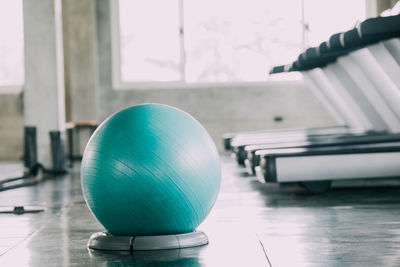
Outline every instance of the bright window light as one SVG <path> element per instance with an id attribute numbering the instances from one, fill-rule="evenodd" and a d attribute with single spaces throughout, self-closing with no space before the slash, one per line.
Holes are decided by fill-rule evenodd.
<path id="1" fill-rule="evenodd" d="M 23 33 L 22 0 L 0 0 L 0 92 L 8 91 L 5 88 L 14 87 L 21 87 L 24 82 L 24 66 L 23 43 Z"/>
<path id="2" fill-rule="evenodd" d="M 146 1 L 136 0 L 119 0 L 117 12 L 119 37 L 117 51 L 114 55 L 119 56 L 118 75 L 122 84 L 165 82 L 172 82 L 184 84 L 208 84 L 262 82 L 270 80 L 298 80 L 302 78 L 300 74 L 272 76 L 267 75 L 272 66 L 292 63 L 301 51 L 310 46 L 314 46 L 327 39 L 334 33 L 350 29 L 359 21 L 365 19 L 366 9 L 364 0 L 331 0 L 327 1 L 313 0 L 235 0 L 205 0 L 201 1 L 187 0 L 150 0 Z M 340 13 L 340 20 L 336 15 Z"/>
<path id="3" fill-rule="evenodd" d="M 366 0 L 332 0 L 328 1 L 314 0 L 305 0 L 304 3 L 304 19 L 307 26 L 305 38 L 306 37 L 305 43 L 309 46 L 315 46 L 328 39 L 333 34 L 340 32 L 346 31 L 356 26 L 356 23 L 366 19 Z"/>
<path id="4" fill-rule="evenodd" d="M 190 83 L 203 82 L 241 82 L 266 81 L 268 71 L 272 65 L 291 60 L 300 52 L 302 27 L 301 22 L 301 1 L 293 0 L 276 1 L 272 0 L 244 0 L 240 1 L 222 0 L 214 0 L 192 1 L 184 1 L 184 14 L 186 65 L 186 81 Z"/>
<path id="5" fill-rule="evenodd" d="M 121 72 L 121 78 L 123 82 L 132 81 L 144 82 L 149 81 L 176 81 L 181 79 L 180 66 L 180 47 L 179 24 L 179 4 L 178 0 L 171 0 L 167 1 L 163 0 L 120 0 L 119 6 L 120 14 Z"/>

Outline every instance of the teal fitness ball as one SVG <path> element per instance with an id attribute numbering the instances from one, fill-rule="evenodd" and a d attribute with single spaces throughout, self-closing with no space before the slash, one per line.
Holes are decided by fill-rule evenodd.
<path id="1" fill-rule="evenodd" d="M 91 137 L 84 152 L 81 170 L 83 191 L 87 205 L 94 215 L 107 231 L 115 235 L 134 235 L 138 236 L 188 233 L 194 231 L 210 212 L 216 200 L 220 188 L 221 172 L 220 159 L 214 143 L 207 132 L 198 121 L 183 111 L 170 106 L 159 104 L 144 104 L 127 108 L 111 116 L 102 123 Z"/>

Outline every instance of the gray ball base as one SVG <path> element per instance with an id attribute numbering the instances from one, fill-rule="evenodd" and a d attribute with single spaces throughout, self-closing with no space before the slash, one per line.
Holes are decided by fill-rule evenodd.
<path id="1" fill-rule="evenodd" d="M 92 249 L 114 251 L 139 251 L 154 250 L 177 249 L 200 246 L 208 244 L 208 238 L 203 232 L 199 231 L 194 231 L 196 232 L 182 234 L 170 235 L 146 236 L 116 236 L 106 232 L 98 232 L 93 234 L 88 241 L 88 248 Z"/>

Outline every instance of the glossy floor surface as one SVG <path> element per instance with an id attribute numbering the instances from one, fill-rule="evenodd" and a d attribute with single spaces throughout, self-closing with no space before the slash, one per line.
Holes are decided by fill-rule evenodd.
<path id="1" fill-rule="evenodd" d="M 239 168 L 234 161 L 228 158 L 222 158 L 223 172 L 223 180 L 220 194 L 214 209 L 199 228 L 209 236 L 209 245 L 189 249 L 126 253 L 108 253 L 88 250 L 86 246 L 88 239 L 92 233 L 103 230 L 101 225 L 95 220 L 87 208 L 81 193 L 79 166 L 65 176 L 49 177 L 37 185 L 0 192 L 0 266 L 400 266 L 400 184 L 398 180 L 382 181 L 360 181 L 339 183 L 329 192 L 319 195 L 308 194 L 303 188 L 296 185 L 261 184 L 253 177 L 246 176 L 243 169 Z M 24 205 L 28 208 L 46 208 L 43 212 L 16 215 L 4 212 L 18 205 Z M 0 165 L 3 174 L 7 167 Z M 7 170 L 15 172 L 15 165 Z"/>

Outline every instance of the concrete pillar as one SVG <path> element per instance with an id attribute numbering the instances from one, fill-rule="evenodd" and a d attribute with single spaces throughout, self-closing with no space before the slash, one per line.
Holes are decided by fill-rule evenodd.
<path id="1" fill-rule="evenodd" d="M 50 142 L 50 131 L 60 131 L 63 141 L 65 133 L 65 107 L 64 84 L 63 50 L 62 37 L 61 8 L 61 0 L 23 0 L 24 28 L 25 76 L 24 101 L 24 114 L 25 126 L 32 126 L 37 128 L 37 140 L 38 162 L 48 169 L 52 169 L 53 165 Z"/>
<path id="2" fill-rule="evenodd" d="M 84 122 L 96 120 L 96 88 L 98 83 L 97 58 L 97 54 L 96 15 L 95 0 L 68 0 L 62 2 L 63 12 L 63 20 L 65 67 L 67 120 L 75 122 Z"/>
<path id="3" fill-rule="evenodd" d="M 87 142 L 90 136 L 93 132 L 91 126 L 83 127 L 89 122 L 97 120 L 98 101 L 97 97 L 98 79 L 97 46 L 96 21 L 96 0 L 62 0 L 63 18 L 63 31 L 65 82 L 66 108 L 66 120 L 79 124 L 73 130 L 68 133 L 72 135 L 70 141 L 74 140 L 68 147 L 70 152 L 76 159 L 82 155 Z"/>

